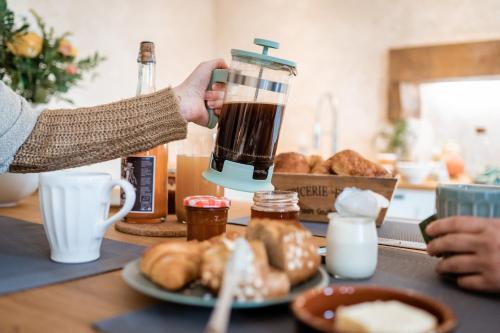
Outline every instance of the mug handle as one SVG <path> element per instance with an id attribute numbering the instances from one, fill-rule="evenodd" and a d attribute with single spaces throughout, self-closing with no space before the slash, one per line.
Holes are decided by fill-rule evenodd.
<path id="1" fill-rule="evenodd" d="M 212 85 L 215 83 L 227 83 L 228 76 L 229 74 L 229 70 L 227 69 L 215 69 L 212 73 L 210 81 L 207 88 L 207 92 L 212 90 Z M 209 108 L 206 104 L 206 108 L 209 116 L 208 124 L 207 127 L 211 129 L 215 127 L 217 125 L 218 119 L 218 118 L 213 109 Z"/>
<path id="2" fill-rule="evenodd" d="M 98 222 L 98 227 L 101 231 L 98 235 L 103 235 L 108 227 L 113 223 L 120 220 L 128 214 L 133 207 L 135 201 L 136 195 L 134 187 L 127 181 L 123 179 L 111 179 L 105 186 L 101 194 L 101 205 L 108 206 L 112 189 L 116 186 L 121 186 L 125 193 L 125 201 L 121 209 L 117 213 L 110 217 L 102 221 Z"/>

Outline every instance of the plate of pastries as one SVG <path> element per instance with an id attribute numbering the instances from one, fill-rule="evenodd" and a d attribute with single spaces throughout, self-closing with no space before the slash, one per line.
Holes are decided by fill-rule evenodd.
<path id="1" fill-rule="evenodd" d="M 328 175 L 351 176 L 370 177 L 389 178 L 394 176 L 380 165 L 367 159 L 357 152 L 352 150 L 343 150 L 326 159 L 318 155 L 312 155 L 308 156 L 295 152 L 287 152 L 279 154 L 275 157 L 274 173 L 296 173 L 305 174 Z"/>
<path id="2" fill-rule="evenodd" d="M 247 267 L 244 276 L 237 287 L 234 296 L 233 308 L 253 308 L 288 303 L 303 292 L 314 288 L 325 287 L 328 283 L 328 275 L 320 265 L 321 260 L 310 232 L 300 226 L 267 219 L 251 219 L 245 234 L 237 232 L 229 232 L 202 242 L 196 241 L 171 241 L 158 243 L 147 249 L 142 257 L 127 264 L 124 269 L 122 275 L 127 284 L 138 291 L 155 298 L 181 304 L 210 307 L 215 305 L 218 293 L 222 287 L 225 268 L 233 250 L 236 239 L 243 236 L 247 239 L 253 252 L 252 264 Z"/>

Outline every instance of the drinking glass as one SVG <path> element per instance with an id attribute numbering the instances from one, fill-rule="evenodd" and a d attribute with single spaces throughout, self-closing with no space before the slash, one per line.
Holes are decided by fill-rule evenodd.
<path id="1" fill-rule="evenodd" d="M 185 140 L 181 145 L 177 156 L 176 173 L 176 183 L 175 204 L 177 220 L 184 223 L 187 221 L 186 210 L 183 204 L 184 197 L 196 195 L 201 195 L 224 196 L 224 187 L 206 181 L 202 176 L 202 172 L 205 171 L 210 159 L 210 154 L 213 148 L 213 131 L 204 133 L 199 133 Z"/>
<path id="2" fill-rule="evenodd" d="M 344 279 L 361 279 L 368 278 L 374 274 L 377 265 L 378 247 L 378 240 L 375 223 L 375 219 L 367 217 L 345 217 L 335 213 L 330 213 L 328 216 L 330 220 L 327 232 L 327 250 L 326 263 L 328 271 L 336 277 Z"/>

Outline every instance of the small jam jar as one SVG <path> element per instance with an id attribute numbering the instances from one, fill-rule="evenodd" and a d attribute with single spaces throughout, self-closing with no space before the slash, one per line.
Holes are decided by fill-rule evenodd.
<path id="1" fill-rule="evenodd" d="M 285 223 L 294 224 L 300 224 L 299 220 L 300 208 L 298 204 L 298 195 L 296 192 L 288 191 L 268 191 L 264 192 L 255 192 L 253 200 L 253 205 L 251 208 L 251 218 L 266 218 L 276 220 L 280 220 Z"/>
<path id="2" fill-rule="evenodd" d="M 187 240 L 195 240 L 202 241 L 220 235 L 226 231 L 227 218 L 230 205 L 230 200 L 224 197 L 206 196 L 189 196 L 184 199 L 184 205 L 186 209 L 187 221 Z"/>

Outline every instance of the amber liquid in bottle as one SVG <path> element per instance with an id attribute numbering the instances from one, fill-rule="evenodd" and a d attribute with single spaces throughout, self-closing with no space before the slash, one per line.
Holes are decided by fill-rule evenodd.
<path id="1" fill-rule="evenodd" d="M 122 158 L 121 167 L 122 178 L 126 179 L 134 186 L 136 193 L 136 198 L 134 206 L 129 214 L 125 217 L 125 221 L 131 223 L 158 223 L 164 221 L 167 215 L 167 211 L 168 193 L 167 189 L 168 175 L 168 154 L 167 145 L 163 144 L 152 149 Z M 137 89 L 137 96 L 155 92 L 155 67 L 154 44 L 151 42 L 141 42 L 138 60 L 139 66 L 139 79 Z M 123 191 L 122 193 L 122 204 L 123 202 Z"/>

